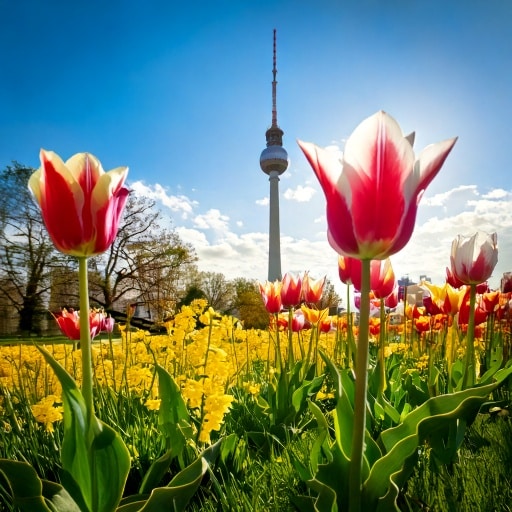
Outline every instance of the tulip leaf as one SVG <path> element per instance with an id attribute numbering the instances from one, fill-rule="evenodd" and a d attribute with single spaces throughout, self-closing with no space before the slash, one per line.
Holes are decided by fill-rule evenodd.
<path id="1" fill-rule="evenodd" d="M 158 382 L 159 394 L 161 401 L 159 411 L 159 426 L 166 439 L 175 445 L 185 445 L 186 441 L 193 438 L 193 430 L 191 424 L 190 416 L 179 387 L 171 376 L 164 368 L 159 365 L 155 365 L 159 380 Z M 174 447 L 175 452 L 179 451 L 178 447 Z"/>
<path id="2" fill-rule="evenodd" d="M 442 462 L 450 462 L 461 444 L 466 426 L 473 421 L 481 406 L 487 399 L 489 394 L 501 384 L 512 372 L 511 368 L 495 373 L 497 381 L 486 386 L 475 387 L 455 393 L 433 397 L 407 415 L 401 424 L 382 432 L 378 440 L 386 454 L 373 464 L 368 478 L 364 484 L 364 497 L 366 509 L 375 511 L 380 498 L 382 510 L 397 510 L 395 502 L 400 488 L 404 485 L 412 470 L 412 463 L 417 456 L 417 447 L 427 440 L 436 457 Z"/>
<path id="3" fill-rule="evenodd" d="M 150 495 L 138 495 L 125 498 L 116 510 L 118 512 L 167 512 L 171 510 L 174 512 L 183 512 L 186 508 L 190 500 L 199 487 L 204 476 L 210 465 L 218 457 L 222 440 L 220 440 L 203 451 L 195 461 L 176 475 L 167 486 L 153 489 Z"/>
<path id="4" fill-rule="evenodd" d="M 42 480 L 43 486 L 43 495 L 51 502 L 55 509 L 61 512 L 81 512 L 80 508 L 63 486 L 57 483 L 44 480 Z"/>
<path id="5" fill-rule="evenodd" d="M 159 365 L 155 365 L 158 378 L 159 395 L 161 399 L 158 422 L 161 431 L 165 438 L 167 449 L 163 455 L 154 461 L 144 476 L 143 480 L 139 489 L 139 494 L 147 494 L 158 485 L 168 470 L 174 458 L 182 453 L 187 441 L 193 438 L 193 430 L 191 424 L 190 416 L 179 387 L 171 376 L 164 368 Z"/>
<path id="6" fill-rule="evenodd" d="M 51 512 L 53 509 L 48 507 L 42 494 L 42 482 L 38 476 L 34 468 L 27 463 L 5 459 L 0 459 L 0 471 L 5 478 L 9 486 L 14 505 L 22 511 L 33 512 Z"/>
<path id="7" fill-rule="evenodd" d="M 478 380 L 478 384 L 486 384 L 490 382 L 493 378 L 495 373 L 501 368 L 503 361 L 503 351 L 502 347 L 498 347 L 491 351 L 488 358 L 489 367 L 485 373 Z"/>
<path id="8" fill-rule="evenodd" d="M 331 377 L 334 383 L 336 406 L 333 413 L 334 415 L 336 440 L 345 459 L 349 462 L 352 447 L 353 427 L 353 405 L 354 387 L 353 382 L 349 377 L 349 370 L 340 371 L 332 361 L 321 351 L 321 355 L 325 362 L 331 374 Z"/>
<path id="9" fill-rule="evenodd" d="M 76 383 L 63 367 L 44 348 L 38 347 L 47 362 L 52 368 L 61 383 L 64 408 L 64 435 L 61 452 L 62 470 L 61 481 L 66 489 L 81 509 L 97 512 L 110 512 L 115 509 L 121 498 L 128 473 L 130 469 L 130 455 L 120 436 L 109 426 L 94 416 L 88 419 L 84 399 Z"/>
<path id="10" fill-rule="evenodd" d="M 6 479 L 12 498 L 12 504 L 18 508 L 21 512 L 50 512 L 54 511 L 65 512 L 80 512 L 80 508 L 63 487 L 59 484 L 40 479 L 37 474 L 34 468 L 25 462 L 4 459 L 0 459 L 0 471 Z"/>

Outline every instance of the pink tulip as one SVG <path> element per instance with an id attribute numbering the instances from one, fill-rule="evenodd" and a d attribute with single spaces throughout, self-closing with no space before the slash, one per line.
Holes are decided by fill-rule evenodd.
<path id="1" fill-rule="evenodd" d="M 411 142 L 412 138 L 404 136 L 397 122 L 385 112 L 381 111 L 363 121 L 348 138 L 342 160 L 336 160 L 331 153 L 311 143 L 298 142 L 313 169 L 323 189 L 327 202 L 328 239 L 332 247 L 340 254 L 361 259 L 384 259 L 402 249 L 408 242 L 413 232 L 418 204 L 423 192 L 439 171 L 457 139 L 454 138 L 426 147 L 416 159 Z"/>
<path id="2" fill-rule="evenodd" d="M 453 275 L 460 281 L 465 284 L 482 284 L 490 278 L 498 260 L 497 233 L 488 234 L 483 232 L 478 232 L 470 237 L 465 237 L 460 235 L 452 242 L 451 255 L 451 270 Z"/>
<path id="3" fill-rule="evenodd" d="M 357 259 L 341 255 L 339 255 L 338 260 L 338 271 L 340 280 L 345 284 L 350 285 L 355 282 L 353 281 L 360 282 L 361 278 L 361 261 Z"/>
<path id="4" fill-rule="evenodd" d="M 101 331 L 103 331 L 108 333 L 112 333 L 114 328 L 115 323 L 115 319 L 111 316 L 105 316 L 104 314 L 101 327 Z"/>
<path id="5" fill-rule="evenodd" d="M 41 167 L 29 179 L 29 188 L 40 206 L 43 219 L 51 239 L 58 250 L 66 254 L 81 257 L 87 257 L 102 253 L 108 249 L 116 237 L 122 212 L 129 193 L 128 189 L 123 186 L 128 171 L 127 167 L 119 167 L 108 172 L 104 171 L 99 160 L 91 154 L 85 153 L 76 154 L 64 163 L 58 155 L 50 151 L 40 150 Z"/>
<path id="6" fill-rule="evenodd" d="M 281 294 L 282 306 L 286 309 L 299 305 L 301 301 L 302 293 L 302 280 L 299 274 L 296 276 L 292 274 L 287 272 L 283 277 L 282 282 Z"/>
<path id="7" fill-rule="evenodd" d="M 53 315 L 57 322 L 62 333 L 70 339 L 73 340 L 80 340 L 80 316 L 77 310 L 63 308 L 60 314 Z M 105 319 L 104 314 L 95 310 L 91 310 L 89 313 L 89 325 L 91 338 L 94 338 L 102 329 Z"/>
<path id="8" fill-rule="evenodd" d="M 373 293 L 375 298 L 384 298 L 392 293 L 396 285 L 396 281 L 394 271 L 392 267 L 390 259 L 386 258 L 385 260 L 372 260 L 370 264 L 370 289 Z M 353 258 L 345 258 L 352 262 L 352 274 L 351 279 L 355 290 L 360 291 L 361 289 L 361 261 Z"/>
<path id="9" fill-rule="evenodd" d="M 394 292 L 396 281 L 394 271 L 392 267 L 390 259 L 386 258 L 385 260 L 372 260 L 370 268 L 370 288 L 376 298 L 385 298 Z"/>
<path id="10" fill-rule="evenodd" d="M 302 284 L 302 293 L 303 299 L 306 304 L 316 304 L 321 300 L 325 283 L 326 277 L 321 278 L 316 280 L 310 277 L 310 275 L 306 272 L 303 279 Z"/>
<path id="11" fill-rule="evenodd" d="M 305 317 L 303 312 L 301 311 L 303 310 L 298 310 L 294 312 L 292 320 L 292 331 L 294 332 L 298 332 L 308 327 L 306 323 Z"/>
<path id="12" fill-rule="evenodd" d="M 281 294 L 282 282 L 277 280 L 273 282 L 267 281 L 264 284 L 260 283 L 259 284 L 260 293 L 264 302 L 267 312 L 272 313 L 279 313 L 282 308 Z"/>

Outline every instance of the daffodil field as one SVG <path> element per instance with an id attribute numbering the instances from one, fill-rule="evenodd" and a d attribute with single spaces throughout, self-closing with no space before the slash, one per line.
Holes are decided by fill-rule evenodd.
<path id="1" fill-rule="evenodd" d="M 336 478 L 335 436 L 340 438 L 337 378 L 350 395 L 352 356 L 358 333 L 357 315 L 350 312 L 333 316 L 308 306 L 272 315 L 268 331 L 244 329 L 236 318 L 215 313 L 204 301 L 194 301 L 166 324 L 167 333 L 157 335 L 131 328 L 128 323 L 92 345 L 96 415 L 119 432 L 129 450 L 131 467 L 124 495 L 145 494 L 158 485 L 166 485 L 202 455 L 209 463 L 207 475 L 181 478 L 185 493 L 175 510 L 316 510 L 330 510 L 323 504 L 325 490 Z M 425 308 L 409 305 L 402 317 L 385 310 L 383 316 L 372 317 L 370 323 L 369 432 L 376 441 L 384 431 L 401 424 L 432 397 L 455 392 L 460 387 L 465 350 L 465 329 L 446 313 L 428 314 Z M 464 421 L 456 421 L 444 436 L 442 423 L 437 426 L 439 439 L 424 432 L 414 451 L 408 486 L 404 484 L 397 500 L 400 510 L 417 510 L 429 504 L 432 510 L 449 510 L 447 497 L 432 495 L 433 487 L 440 493 L 440 474 L 467 469 L 460 457 L 465 448 L 463 437 L 483 435 L 465 429 L 476 417 L 478 428 L 505 435 L 512 433 L 507 413 L 510 402 L 510 380 L 503 379 L 500 387 L 488 385 L 506 366 L 511 353 L 510 293 L 493 292 L 479 295 L 481 306 L 492 297 L 492 311 L 478 327 L 476 341 L 479 386 L 488 388 L 481 399 L 463 413 Z M 41 478 L 53 481 L 59 478 L 64 408 L 61 383 L 36 346 L 29 343 L 15 343 L 0 347 L 1 408 L 0 449 L 3 458 L 30 462 Z M 81 385 L 81 350 L 71 343 L 54 343 L 44 348 Z M 480 508 L 474 502 L 459 510 L 507 510 L 503 504 L 511 497 L 510 485 L 492 498 L 493 508 Z M 4 509 L 9 510 L 8 486 L 3 482 Z M 500 473 L 500 460 L 491 460 L 493 474 Z M 503 473 L 501 485 L 510 484 L 510 477 Z M 425 474 L 436 483 L 425 487 Z M 482 500 L 480 487 L 477 494 L 468 498 Z M 512 457 L 512 445 L 508 442 L 508 460 Z M 423 478 L 414 477 L 414 472 L 424 471 Z M 302 317 L 301 329 L 296 327 L 297 317 Z M 378 347 L 384 347 L 382 360 Z M 451 406 L 443 414 L 449 417 Z"/>

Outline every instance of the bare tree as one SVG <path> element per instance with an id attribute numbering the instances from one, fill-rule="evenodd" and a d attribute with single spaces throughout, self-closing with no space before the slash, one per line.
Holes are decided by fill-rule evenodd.
<path id="1" fill-rule="evenodd" d="M 230 311 L 233 300 L 234 290 L 233 286 L 222 273 L 212 272 L 200 272 L 197 279 L 197 286 L 202 292 L 209 305 L 218 312 L 225 313 Z"/>
<path id="2" fill-rule="evenodd" d="M 15 163 L 0 173 L 0 298 L 3 312 L 13 308 L 19 318 L 19 330 L 25 332 L 40 332 L 41 320 L 47 313 L 48 307 L 52 310 L 68 305 L 76 307 L 78 303 L 76 264 L 74 259 L 55 250 L 44 225 L 38 205 L 34 201 L 28 189 L 28 179 L 35 170 Z M 169 313 L 183 292 L 184 274 L 194 268 L 197 258 L 192 247 L 182 242 L 176 232 L 162 226 L 166 220 L 156 208 L 154 201 L 142 197 L 130 196 L 117 237 L 106 253 L 89 259 L 91 304 L 110 309 L 132 302 L 144 302 L 157 320 Z"/>
<path id="3" fill-rule="evenodd" d="M 190 266 L 194 264 L 197 258 L 192 247 L 184 243 L 175 232 L 162 227 L 163 217 L 153 201 L 147 198 L 131 195 L 127 203 L 123 219 L 117 236 L 109 250 L 102 255 L 90 260 L 90 278 L 91 300 L 109 310 L 130 302 L 145 302 L 148 309 L 155 311 L 157 317 L 164 316 L 171 305 L 175 302 L 183 272 Z"/>
<path id="4" fill-rule="evenodd" d="M 318 308 L 321 309 L 329 308 L 331 314 L 336 314 L 339 307 L 342 301 L 340 297 L 335 290 L 333 283 L 328 279 L 326 279 L 321 299 L 318 305 Z"/>
<path id="5" fill-rule="evenodd" d="M 63 264 L 68 265 L 70 259 L 56 251 L 44 226 L 39 208 L 33 200 L 28 188 L 28 179 L 35 170 L 15 163 L 0 173 L 0 255 L 0 276 L 3 284 L 0 288 L 4 301 L 12 306 L 19 316 L 19 330 L 23 332 L 41 332 L 41 319 L 45 316 L 47 297 L 51 284 L 50 275 L 53 269 Z"/>

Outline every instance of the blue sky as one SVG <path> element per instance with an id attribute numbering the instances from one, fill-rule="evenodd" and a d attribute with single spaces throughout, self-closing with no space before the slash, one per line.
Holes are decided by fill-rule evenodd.
<path id="1" fill-rule="evenodd" d="M 409 245 L 392 259 L 396 273 L 416 279 L 423 273 L 440 283 L 449 264 L 450 243 L 457 234 L 473 234 L 476 230 L 497 231 L 500 254 L 492 284 L 496 286 L 503 271 L 512 270 L 512 194 L 509 146 L 512 105 L 512 5 L 509 1 L 319 0 L 234 0 L 171 2 L 162 0 L 65 1 L 61 0 L 0 0 L 0 164 L 2 168 L 14 161 L 38 168 L 39 148 L 52 149 L 66 159 L 76 152 L 89 151 L 97 156 L 107 170 L 122 164 L 130 167 L 129 182 L 135 192 L 155 197 L 183 239 L 197 248 L 200 269 L 224 273 L 228 277 L 267 278 L 268 180 L 259 167 L 259 155 L 265 147 L 265 131 L 271 123 L 272 31 L 278 29 L 278 123 L 284 131 L 284 145 L 290 156 L 290 167 L 281 177 L 280 193 L 283 272 L 308 270 L 316 277 L 326 274 L 337 283 L 337 258 L 326 242 L 324 196 L 296 142 L 297 138 L 340 149 L 358 123 L 381 108 L 397 119 L 405 133 L 416 130 L 416 151 L 431 143 L 458 135 L 458 143 L 426 193 L 419 210 L 416 229 Z"/>

